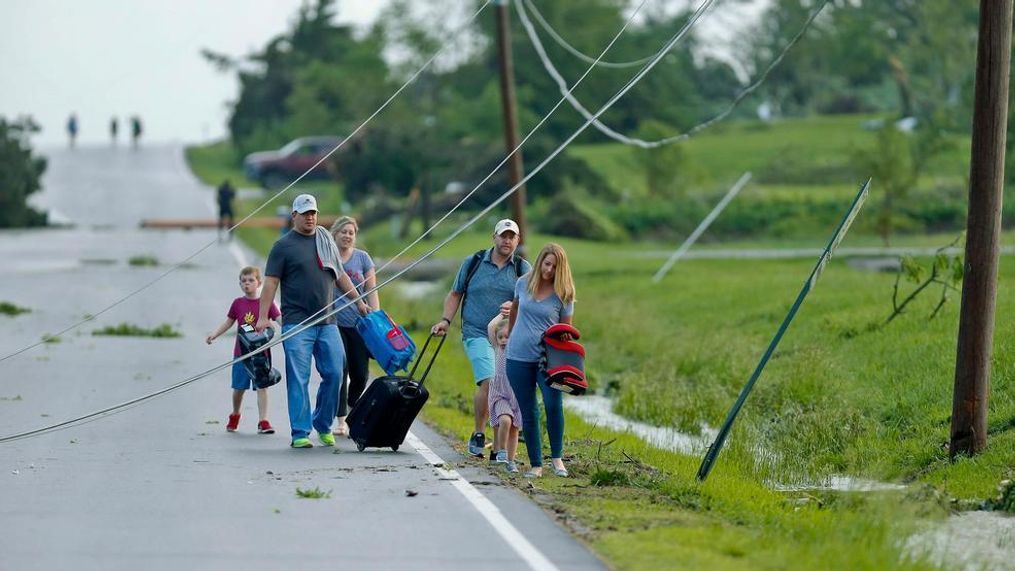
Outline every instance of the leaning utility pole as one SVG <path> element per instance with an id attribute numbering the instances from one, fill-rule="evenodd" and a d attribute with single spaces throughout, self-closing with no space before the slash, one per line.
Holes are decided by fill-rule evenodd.
<path id="1" fill-rule="evenodd" d="M 514 82 L 512 52 L 510 44 L 510 28 L 508 6 L 508 0 L 494 0 L 496 5 L 497 32 L 502 110 L 507 151 L 511 153 L 519 144 L 518 127 Z M 526 194 L 524 184 L 515 191 L 512 197 L 512 216 L 520 230 L 520 244 L 524 242 L 527 231 L 525 212 Z M 508 162 L 508 181 L 511 188 L 517 185 L 524 179 L 523 158 L 520 150 L 511 155 Z"/>
<path id="2" fill-rule="evenodd" d="M 954 386 L 949 456 L 978 453 L 986 448 L 988 397 L 994 323 L 1004 169 L 1010 68 L 1013 0 L 981 0 L 975 86 L 965 268 L 962 294 Z"/>

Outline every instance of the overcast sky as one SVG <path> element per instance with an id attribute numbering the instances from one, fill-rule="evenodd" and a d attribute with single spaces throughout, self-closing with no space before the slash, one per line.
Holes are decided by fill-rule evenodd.
<path id="1" fill-rule="evenodd" d="M 31 113 L 44 129 L 33 141 L 41 145 L 65 142 L 65 123 L 71 111 L 78 113 L 81 142 L 107 142 L 110 118 L 120 117 L 122 139 L 127 117 L 135 113 L 143 117 L 146 140 L 198 142 L 225 136 L 226 102 L 236 98 L 236 77 L 216 72 L 198 53 L 203 46 L 225 54 L 242 55 L 263 47 L 268 39 L 287 29 L 302 0 L 0 0 L 0 115 L 8 117 Z M 340 0 L 339 20 L 364 25 L 371 23 L 386 2 L 382 0 Z"/>
<path id="2" fill-rule="evenodd" d="M 119 117 L 122 140 L 128 116 L 136 114 L 142 117 L 147 141 L 204 142 L 226 136 L 227 102 L 236 99 L 237 83 L 234 74 L 219 74 L 198 54 L 203 47 L 238 57 L 259 49 L 271 38 L 287 29 L 302 0 L 0 0 L 0 114 L 9 118 L 30 113 L 44 129 L 33 141 L 42 146 L 66 142 L 65 124 L 70 112 L 78 114 L 80 143 L 107 143 L 110 118 Z M 701 23 L 705 38 L 720 54 L 734 41 L 731 20 L 753 20 L 764 0 L 755 0 L 756 6 L 737 6 L 732 13 L 712 14 Z M 374 20 L 388 0 L 339 0 L 339 21 L 366 27 Z M 686 6 L 688 0 L 653 0 Z"/>

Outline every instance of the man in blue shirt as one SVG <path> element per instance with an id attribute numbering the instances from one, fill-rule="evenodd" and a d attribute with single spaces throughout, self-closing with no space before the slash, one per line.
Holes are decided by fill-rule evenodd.
<path id="1" fill-rule="evenodd" d="M 442 319 L 432 326 L 431 333 L 440 336 L 445 335 L 460 306 L 462 306 L 462 324 L 463 346 L 472 366 L 474 379 L 477 387 L 474 396 L 474 411 L 475 429 L 468 443 L 469 453 L 475 456 L 483 457 L 485 444 L 485 426 L 488 416 L 488 403 L 489 381 L 494 375 L 494 353 L 487 336 L 487 325 L 498 312 L 508 316 L 513 297 L 515 282 L 532 268 L 526 260 L 514 256 L 520 237 L 519 228 L 513 220 L 503 219 L 496 224 L 493 235 L 493 248 L 470 256 L 463 260 L 451 289 L 445 298 Z"/>

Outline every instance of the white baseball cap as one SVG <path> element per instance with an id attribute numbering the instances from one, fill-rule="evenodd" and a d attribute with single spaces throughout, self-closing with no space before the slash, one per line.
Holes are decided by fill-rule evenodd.
<path id="1" fill-rule="evenodd" d="M 294 199 L 292 211 L 302 214 L 308 211 L 317 211 L 318 209 L 317 203 L 315 197 L 309 194 L 301 194 Z"/>
<path id="2" fill-rule="evenodd" d="M 507 231 L 513 231 L 516 235 L 520 235 L 520 231 L 517 224 L 513 220 L 509 219 L 502 219 L 495 225 L 494 234 L 498 236 L 502 234 Z"/>

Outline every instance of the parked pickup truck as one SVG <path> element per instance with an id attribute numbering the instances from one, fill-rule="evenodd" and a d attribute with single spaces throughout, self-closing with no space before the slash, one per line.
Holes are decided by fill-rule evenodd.
<path id="1" fill-rule="evenodd" d="M 325 179 L 334 177 L 328 160 L 315 167 L 313 166 L 344 139 L 333 136 L 316 136 L 295 139 L 278 150 L 257 152 L 247 155 L 244 160 L 244 171 L 247 178 L 268 189 L 276 189 L 284 187 L 312 167 L 315 168 L 305 178 Z"/>

